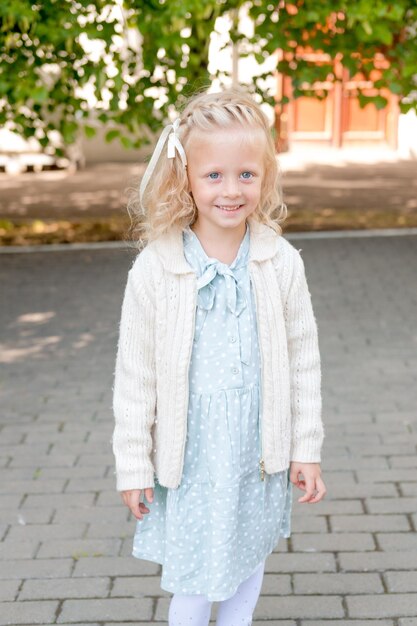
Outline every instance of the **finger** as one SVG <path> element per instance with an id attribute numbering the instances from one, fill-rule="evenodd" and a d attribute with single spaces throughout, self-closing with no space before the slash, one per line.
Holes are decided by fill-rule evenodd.
<path id="1" fill-rule="evenodd" d="M 145 490 L 145 496 L 148 502 L 152 504 L 154 496 L 154 492 L 153 488 L 148 488 L 146 489 Z"/>
<path id="2" fill-rule="evenodd" d="M 305 495 L 298 499 L 298 502 L 303 503 L 309 501 L 313 496 L 315 492 L 315 480 L 311 478 L 308 477 L 305 484 L 305 491 L 306 491 Z"/>
<path id="3" fill-rule="evenodd" d="M 295 467 L 291 467 L 289 479 L 290 479 L 290 482 L 296 485 L 299 481 L 299 474 L 302 472 Z"/>
<path id="4" fill-rule="evenodd" d="M 141 498 L 142 490 L 133 490 L 130 492 L 128 492 L 128 506 L 133 515 L 138 519 L 142 519 L 143 517 L 140 506 L 141 502 L 140 503 Z"/>
<path id="5" fill-rule="evenodd" d="M 309 502 L 310 503 L 314 503 L 318 502 L 323 499 L 327 492 L 327 490 L 324 483 L 321 479 L 322 478 L 318 478 L 316 482 L 316 486 L 317 492 Z"/>
<path id="6" fill-rule="evenodd" d="M 130 507 L 129 506 L 130 510 L 136 519 L 142 520 L 143 518 L 143 514 L 141 511 L 139 503 L 134 504 L 133 502 Z"/>

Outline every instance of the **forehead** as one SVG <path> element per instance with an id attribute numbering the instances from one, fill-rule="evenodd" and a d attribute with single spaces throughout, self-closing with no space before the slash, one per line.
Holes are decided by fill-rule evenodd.
<path id="1" fill-rule="evenodd" d="M 193 129 L 190 133 L 186 146 L 186 151 L 194 153 L 198 152 L 201 155 L 215 152 L 224 153 L 224 151 L 235 150 L 246 152 L 258 152 L 263 154 L 266 144 L 264 131 L 258 127 L 250 128 L 244 128 L 240 126 L 234 126 L 222 128 L 215 126 L 212 131 L 202 131 L 198 129 Z"/>

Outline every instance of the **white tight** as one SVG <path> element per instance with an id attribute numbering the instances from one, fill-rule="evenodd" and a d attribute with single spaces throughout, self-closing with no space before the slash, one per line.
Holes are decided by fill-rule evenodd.
<path id="1" fill-rule="evenodd" d="M 255 572 L 246 580 L 240 584 L 235 594 L 230 598 L 219 603 L 216 626 L 251 626 L 253 613 L 260 594 L 264 572 L 265 562 L 262 563 Z M 210 619 L 212 603 L 203 595 L 185 595 L 173 594 L 169 609 L 169 626 L 208 626 Z"/>

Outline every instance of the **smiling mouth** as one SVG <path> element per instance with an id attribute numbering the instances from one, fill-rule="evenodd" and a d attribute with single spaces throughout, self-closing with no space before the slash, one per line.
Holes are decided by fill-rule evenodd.
<path id="1" fill-rule="evenodd" d="M 223 211 L 228 212 L 235 212 L 239 210 L 243 205 L 241 204 L 237 205 L 230 206 L 220 205 L 216 205 L 216 207 Z"/>

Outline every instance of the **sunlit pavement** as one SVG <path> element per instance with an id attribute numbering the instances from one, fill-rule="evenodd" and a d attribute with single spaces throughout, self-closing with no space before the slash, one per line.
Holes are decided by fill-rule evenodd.
<path id="1" fill-rule="evenodd" d="M 170 595 L 159 588 L 159 565 L 130 557 L 135 522 L 127 513 L 115 488 L 110 440 L 112 429 L 111 394 L 121 300 L 127 273 L 133 259 L 132 251 L 110 248 L 7 254 L 0 256 L 1 399 L 0 565 L 0 624 L 26 625 L 45 624 L 108 625 L 166 623 Z M 254 625 L 307 626 L 351 625 L 412 626 L 417 625 L 417 546 L 415 528 L 417 521 L 417 334 L 415 321 L 417 308 L 417 235 L 382 237 L 294 239 L 293 244 L 302 251 L 319 328 L 323 368 L 324 421 L 327 426 L 322 468 L 329 494 L 319 505 L 294 505 L 292 539 L 282 541 L 269 559 Z"/>

